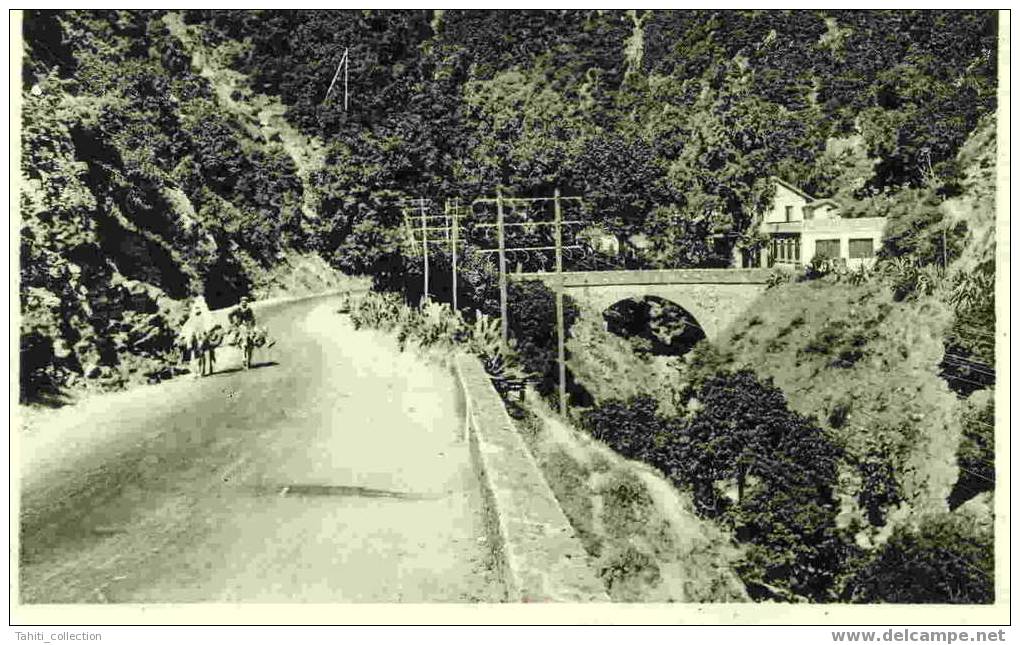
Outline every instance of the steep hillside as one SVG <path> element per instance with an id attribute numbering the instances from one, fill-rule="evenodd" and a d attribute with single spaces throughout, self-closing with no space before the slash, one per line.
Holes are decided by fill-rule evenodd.
<path id="1" fill-rule="evenodd" d="M 779 285 L 766 291 L 714 346 L 700 347 L 685 358 L 681 373 L 696 380 L 719 370 L 749 368 L 773 381 L 786 393 L 793 409 L 816 417 L 847 451 L 840 475 L 841 525 L 855 531 L 861 546 L 884 542 L 898 524 L 912 525 L 927 515 L 943 513 L 979 493 L 994 489 L 992 386 L 994 382 L 995 125 L 986 121 L 968 140 L 958 158 L 960 174 L 952 196 L 933 203 L 928 194 L 892 213 L 891 232 L 910 230 L 910 236 L 887 239 L 887 245 L 897 245 L 897 256 L 880 261 L 879 273 L 859 279 L 834 275 Z M 947 239 L 949 266 L 941 269 L 942 239 Z"/>
<path id="2" fill-rule="evenodd" d="M 889 225 L 875 270 L 849 272 L 822 266 L 775 274 L 770 286 L 721 336 L 671 360 L 653 356 L 641 342 L 611 335 L 594 316 L 573 325 L 568 342 L 572 414 L 586 430 L 624 456 L 650 464 L 692 498 L 699 513 L 732 531 L 746 552 L 735 567 L 753 598 L 867 602 L 991 602 L 994 594 L 991 552 L 995 465 L 994 162 L 994 124 L 986 121 L 972 134 L 955 161 L 959 170 L 952 180 L 895 194 L 886 206 Z M 919 575 L 931 584 L 917 585 Z"/>
<path id="3" fill-rule="evenodd" d="M 918 512 L 943 510 L 958 475 L 954 459 L 960 438 L 960 403 L 937 372 L 943 353 L 942 339 L 951 322 L 951 314 L 943 304 L 931 298 L 905 304 L 894 302 L 886 286 L 878 284 L 859 286 L 812 281 L 774 288 L 766 293 L 720 340 L 718 357 L 696 350 L 689 361 L 699 370 L 751 368 L 764 377 L 771 377 L 787 395 L 793 409 L 818 418 L 848 450 L 840 484 L 845 523 L 856 521 L 862 529 L 874 526 L 865 516 L 870 507 L 880 529 L 886 517 L 902 505 Z M 896 491 L 874 501 L 864 474 L 874 461 L 886 464 L 897 479 Z"/>
<path id="4" fill-rule="evenodd" d="M 245 85 L 241 74 L 222 75 L 184 35 L 180 39 L 167 26 L 180 27 L 171 14 L 115 12 L 32 12 L 25 17 L 26 50 L 23 101 L 21 223 L 21 400 L 58 402 L 65 387 L 116 388 L 130 381 L 169 377 L 173 332 L 189 299 L 203 297 L 214 308 L 234 304 L 241 295 L 273 289 L 275 266 L 299 253 L 320 277 L 303 280 L 306 291 L 336 283 L 335 270 L 311 259 L 317 248 L 318 225 L 307 175 L 315 168 L 316 147 L 307 137 L 297 137 L 277 116 L 283 109 L 269 98 L 253 96 L 244 104 L 234 99 Z"/>
<path id="5" fill-rule="evenodd" d="M 995 260 L 996 224 L 996 178 L 997 168 L 996 125 L 994 119 L 987 118 L 983 121 L 963 146 L 958 157 L 958 164 L 961 170 L 958 182 L 960 194 L 947 200 L 942 206 L 953 224 L 962 221 L 967 223 L 968 238 L 964 249 L 954 268 L 962 273 L 974 270 L 982 265 Z"/>
<path id="6" fill-rule="evenodd" d="M 953 177 L 957 152 L 979 119 L 995 111 L 995 12 L 689 11 L 81 11 L 28 11 L 24 19 L 22 211 L 23 398 L 36 398 L 72 383 L 114 377 L 118 363 L 164 356 L 177 302 L 201 295 L 214 307 L 234 302 L 290 251 L 317 253 L 345 272 L 373 274 L 379 283 L 406 289 L 421 268 L 402 251 L 398 198 L 472 198 L 502 185 L 509 194 L 548 194 L 554 187 L 585 196 L 588 207 L 577 215 L 625 237 L 640 232 L 651 241 L 649 253 L 632 249 L 636 266 L 722 266 L 768 197 L 770 175 L 777 174 L 822 194 L 892 195 Z M 465 308 L 490 311 L 493 272 L 480 261 L 463 274 Z M 343 51 L 349 51 L 349 102 L 328 91 Z M 855 141 L 849 165 L 834 162 L 828 150 Z M 539 267 L 544 257 L 518 257 L 526 270 Z M 434 266 L 440 274 L 449 258 L 440 250 Z"/>

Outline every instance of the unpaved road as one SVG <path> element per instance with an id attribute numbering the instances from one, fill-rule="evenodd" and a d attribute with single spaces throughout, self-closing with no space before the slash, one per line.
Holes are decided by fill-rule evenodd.
<path id="1" fill-rule="evenodd" d="M 335 313 L 336 298 L 320 298 L 277 306 L 261 314 L 261 320 L 280 341 L 253 371 L 239 371 L 236 352 L 220 352 L 217 375 L 199 380 L 181 380 L 100 397 L 38 417 L 36 427 L 21 434 L 20 596 L 23 603 L 500 601 L 500 592 L 486 561 L 480 493 L 461 434 L 463 415 L 455 381 L 448 372 L 397 351 L 392 339 L 372 331 L 353 331 L 345 317 Z"/>

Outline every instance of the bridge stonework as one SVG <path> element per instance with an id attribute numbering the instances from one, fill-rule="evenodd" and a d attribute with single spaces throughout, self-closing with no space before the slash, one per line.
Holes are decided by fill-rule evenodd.
<path id="1" fill-rule="evenodd" d="M 724 329 L 738 318 L 767 286 L 769 271 L 761 269 L 678 269 L 668 270 L 616 271 L 515 274 L 510 277 L 514 280 L 540 280 L 554 289 L 561 285 L 565 294 L 573 298 L 583 310 L 600 314 L 613 305 L 625 299 L 655 296 L 672 302 L 686 309 L 702 328 L 707 339 L 714 341 Z"/>

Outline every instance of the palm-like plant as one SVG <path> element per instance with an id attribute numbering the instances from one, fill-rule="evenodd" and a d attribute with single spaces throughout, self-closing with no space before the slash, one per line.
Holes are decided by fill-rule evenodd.
<path id="1" fill-rule="evenodd" d="M 953 285 L 948 295 L 947 300 L 958 312 L 971 310 L 984 301 L 994 292 L 994 276 L 980 271 L 973 272 L 961 272 L 954 275 Z"/>
<path id="2" fill-rule="evenodd" d="M 944 269 L 939 264 L 928 264 L 918 269 L 915 275 L 915 288 L 918 293 L 925 295 L 936 295 L 942 292 L 946 287 L 947 283 Z"/>
<path id="3" fill-rule="evenodd" d="M 870 281 L 872 276 L 872 271 L 866 264 L 862 264 L 849 270 L 846 277 L 849 284 L 856 286 L 864 284 Z"/>

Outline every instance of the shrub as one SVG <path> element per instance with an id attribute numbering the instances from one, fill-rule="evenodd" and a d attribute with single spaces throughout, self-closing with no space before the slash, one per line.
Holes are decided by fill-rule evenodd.
<path id="1" fill-rule="evenodd" d="M 941 374 L 953 390 L 965 396 L 979 390 L 991 387 L 995 382 L 995 332 L 996 328 L 994 262 L 980 264 L 975 270 L 955 273 L 946 299 L 955 312 L 953 323 L 944 341 L 945 353 L 940 368 Z"/>
<path id="2" fill-rule="evenodd" d="M 860 286 L 870 281 L 873 276 L 873 270 L 866 264 L 861 264 L 847 271 L 846 279 L 852 286 Z"/>
<path id="3" fill-rule="evenodd" d="M 956 457 L 960 473 L 949 499 L 950 508 L 955 508 L 975 496 L 984 492 L 994 492 L 996 479 L 995 466 L 995 418 L 993 397 L 988 395 L 984 403 L 977 402 L 968 408 L 963 420 L 963 434 Z"/>
<path id="4" fill-rule="evenodd" d="M 814 280 L 822 278 L 836 271 L 837 265 L 837 261 L 825 255 L 815 255 L 809 263 L 804 266 L 803 280 Z"/>
<path id="5" fill-rule="evenodd" d="M 478 315 L 473 325 L 468 325 L 460 312 L 456 312 L 447 304 L 427 300 L 418 308 L 409 307 L 398 294 L 370 292 L 351 307 L 350 316 L 355 328 L 366 327 L 396 332 L 399 349 L 404 352 L 409 343 L 414 343 L 422 349 L 438 349 L 446 353 L 459 346 L 479 356 L 488 374 L 493 377 L 523 378 L 527 376 L 519 364 L 517 353 L 502 341 L 498 322 L 482 314 Z"/>
<path id="6" fill-rule="evenodd" d="M 658 460 L 653 454 L 656 436 L 664 431 L 664 422 L 658 415 L 658 404 L 652 397 L 636 397 L 626 402 L 616 400 L 607 402 L 591 410 L 584 412 L 582 416 L 582 423 L 586 430 L 596 439 L 604 442 L 621 455 L 654 464 Z"/>
<path id="7" fill-rule="evenodd" d="M 962 514 L 946 513 L 923 519 L 918 527 L 898 526 L 883 549 L 848 582 L 843 594 L 845 600 L 857 603 L 933 603 L 970 604 L 994 602 L 994 573 L 993 536 L 990 527 Z"/>
<path id="8" fill-rule="evenodd" d="M 351 309 L 350 316 L 355 329 L 365 327 L 386 330 L 391 329 L 396 323 L 399 317 L 399 309 L 402 304 L 396 294 L 384 294 L 376 292 L 369 292 L 355 302 Z"/>
<path id="9" fill-rule="evenodd" d="M 858 462 L 857 467 L 862 482 L 858 497 L 858 501 L 862 509 L 866 511 L 869 523 L 873 526 L 880 527 L 885 525 L 887 509 L 903 501 L 900 486 L 895 474 L 893 457 L 889 453 L 889 449 L 875 449 L 871 451 L 862 459 Z"/>
<path id="10" fill-rule="evenodd" d="M 653 557 L 631 543 L 621 548 L 615 548 L 601 558 L 599 574 L 610 593 L 625 600 L 640 598 L 640 591 L 635 590 L 630 594 L 619 588 L 653 586 L 661 580 L 661 572 Z"/>
<path id="11" fill-rule="evenodd" d="M 628 536 L 638 534 L 648 526 L 653 502 L 641 480 L 631 471 L 615 471 L 599 490 L 603 500 L 603 522 L 610 534 L 624 538 Z"/>
<path id="12" fill-rule="evenodd" d="M 915 275 L 915 284 L 914 291 L 920 295 L 928 296 L 941 294 L 947 285 L 946 275 L 944 269 L 939 265 L 929 264 L 919 267 Z"/>
<path id="13" fill-rule="evenodd" d="M 966 241 L 968 228 L 966 222 L 962 220 L 954 224 L 947 219 L 939 196 L 930 190 L 914 190 L 900 192 L 894 199 L 895 203 L 887 214 L 888 222 L 879 256 L 883 258 L 909 257 L 921 264 L 950 264 L 962 254 Z"/>
<path id="14" fill-rule="evenodd" d="M 791 275 L 789 272 L 780 270 L 773 270 L 767 278 L 766 289 L 770 289 L 790 282 Z"/>
<path id="15" fill-rule="evenodd" d="M 832 493 L 836 480 L 836 465 L 840 452 L 813 420 L 790 410 L 781 391 L 768 381 L 762 383 L 749 369 L 710 377 L 699 389 L 695 397 L 700 408 L 683 430 L 685 440 L 676 443 L 683 477 L 693 488 L 697 507 L 707 515 L 720 515 L 735 528 L 738 538 L 756 545 L 756 556 L 748 561 L 747 575 L 769 585 L 780 585 L 794 593 L 815 599 L 826 599 L 838 566 L 842 544 L 835 531 L 835 503 Z M 732 483 L 736 489 L 735 499 L 728 499 L 718 488 Z"/>

